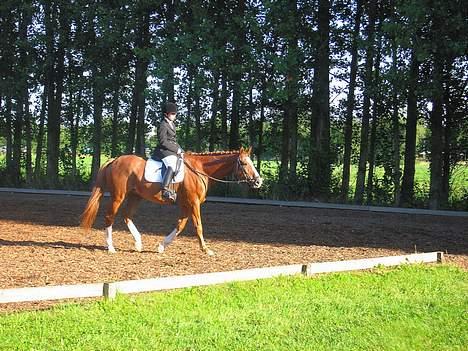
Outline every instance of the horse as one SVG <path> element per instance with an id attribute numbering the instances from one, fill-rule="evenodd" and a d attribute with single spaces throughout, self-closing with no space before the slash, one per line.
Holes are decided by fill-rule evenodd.
<path id="1" fill-rule="evenodd" d="M 224 151 L 200 153 L 187 152 L 182 156 L 185 164 L 185 174 L 183 182 L 172 184 L 177 194 L 176 202 L 180 209 L 180 215 L 175 229 L 165 237 L 158 247 L 158 252 L 163 253 L 168 245 L 183 231 L 190 216 L 196 230 L 201 250 L 211 256 L 215 253 L 209 248 L 204 240 L 200 206 L 205 202 L 209 186 L 213 181 L 246 183 L 252 188 L 261 188 L 262 180 L 250 157 L 251 147 L 247 149 L 242 148 L 237 151 Z M 106 210 L 105 221 L 105 228 L 107 248 L 109 253 L 116 253 L 112 239 L 112 227 L 117 213 L 122 203 L 126 199 L 126 205 L 123 211 L 124 220 L 135 241 L 135 249 L 140 252 L 142 251 L 141 235 L 133 222 L 133 218 L 138 204 L 143 199 L 162 204 L 170 204 L 174 202 L 163 199 L 162 194 L 161 183 L 152 183 L 145 180 L 144 173 L 146 162 L 144 158 L 134 155 L 123 155 L 105 162 L 98 172 L 95 183 L 85 209 L 81 216 L 80 226 L 89 230 L 95 222 L 101 199 L 105 191 L 109 191 L 111 198 Z M 235 181 L 221 180 L 228 176 L 235 176 Z"/>

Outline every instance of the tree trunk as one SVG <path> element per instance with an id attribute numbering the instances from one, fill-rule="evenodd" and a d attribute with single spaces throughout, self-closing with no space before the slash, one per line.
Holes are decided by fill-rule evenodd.
<path id="1" fill-rule="evenodd" d="M 194 73 L 195 69 L 193 65 L 189 64 L 188 69 L 188 78 L 187 76 L 188 84 L 188 91 L 186 99 L 187 114 L 185 118 L 184 131 L 184 137 L 187 144 L 191 143 L 190 136 L 191 132 L 190 128 L 192 124 L 192 117 L 193 93 L 194 77 Z"/>
<path id="2" fill-rule="evenodd" d="M 369 153 L 369 167 L 366 190 L 367 202 L 370 205 L 373 201 L 373 195 L 374 175 L 376 147 L 376 136 L 378 123 L 378 119 L 380 114 L 380 104 L 382 99 L 380 95 L 380 72 L 381 50 L 381 40 L 380 23 L 378 26 L 377 54 L 374 63 L 374 78 L 372 84 L 372 96 L 373 102 L 372 121 L 370 138 Z"/>
<path id="3" fill-rule="evenodd" d="M 6 123 L 5 127 L 6 133 L 6 173 L 8 177 L 8 181 L 11 182 L 13 165 L 12 163 L 13 157 L 13 136 L 12 132 L 13 128 L 12 113 L 12 100 L 11 96 L 6 96 L 5 111 L 5 117 Z"/>
<path id="4" fill-rule="evenodd" d="M 195 148 L 197 152 L 201 152 L 201 118 L 200 95 L 201 85 L 198 69 L 196 72 L 194 88 L 194 108 L 195 126 L 196 130 L 195 131 Z"/>
<path id="5" fill-rule="evenodd" d="M 60 134 L 63 88 L 65 53 L 65 46 L 68 41 L 69 25 L 66 11 L 62 7 L 59 16 L 59 42 L 56 54 L 56 58 L 54 61 L 53 34 L 53 21 L 55 8 L 52 8 L 52 19 L 46 21 L 46 35 L 48 39 L 48 53 L 52 54 L 49 58 L 53 64 L 48 67 L 52 72 L 49 71 L 49 82 L 53 82 L 49 87 L 48 116 L 47 141 L 47 179 L 50 187 L 55 187 L 58 182 L 60 146 Z M 53 62 L 57 62 L 55 68 Z"/>
<path id="6" fill-rule="evenodd" d="M 249 93 L 248 114 L 248 126 L 249 146 L 256 148 L 255 147 L 256 136 L 255 133 L 255 121 L 254 119 L 255 107 L 253 99 L 253 91 L 254 87 L 252 85 L 249 89 Z M 250 77 L 251 81 L 253 81 L 253 77 Z"/>
<path id="7" fill-rule="evenodd" d="M 217 69 L 213 73 L 212 97 L 210 124 L 209 150 L 210 151 L 214 151 L 217 144 L 218 135 L 216 122 L 218 110 L 219 90 L 219 73 Z"/>
<path id="8" fill-rule="evenodd" d="M 230 149 L 235 150 L 239 149 L 240 145 L 240 135 L 239 131 L 240 125 L 240 112 L 242 95 L 241 86 L 241 82 L 244 70 L 243 63 L 244 58 L 243 51 L 243 47 L 246 41 L 246 35 L 243 23 L 239 29 L 238 27 L 239 33 L 235 36 L 234 45 L 232 72 L 233 94 L 232 100 L 231 121 L 229 140 L 229 145 Z M 237 1 L 234 11 L 234 15 L 236 20 L 242 23 L 245 16 L 246 5 L 245 0 Z"/>
<path id="9" fill-rule="evenodd" d="M 369 129 L 370 109 L 370 103 L 372 83 L 372 73 L 374 49 L 374 34 L 376 7 L 376 3 L 373 1 L 369 1 L 369 23 L 367 27 L 367 37 L 366 60 L 366 64 L 364 82 L 364 96 L 361 129 L 361 134 L 359 160 L 356 184 L 354 199 L 355 203 L 359 204 L 363 203 L 366 169 L 368 158 Z"/>
<path id="10" fill-rule="evenodd" d="M 94 67 L 93 70 L 93 123 L 94 121 L 93 130 L 93 144 L 92 167 L 92 171 L 91 176 L 93 180 L 95 180 L 101 164 L 101 154 L 102 132 L 102 120 L 104 97 L 104 93 L 102 83 L 101 81 L 103 78 L 100 71 L 98 67 Z"/>
<path id="11" fill-rule="evenodd" d="M 290 132 L 289 133 L 290 127 L 290 110 L 286 108 L 283 112 L 282 133 L 281 154 L 279 176 L 279 183 L 285 185 L 288 181 L 287 177 L 289 172 L 289 158 L 290 152 L 289 154 L 290 143 L 289 145 L 290 140 L 289 136 Z"/>
<path id="12" fill-rule="evenodd" d="M 298 131 L 298 119 L 297 115 L 298 111 L 298 99 L 300 74 L 299 67 L 299 57 L 297 24 L 297 2 L 295 1 L 288 1 L 288 7 L 290 26 L 291 31 L 288 35 L 288 52 L 287 59 L 288 65 L 286 81 L 287 100 L 286 107 L 288 109 L 289 129 L 289 135 L 290 139 L 289 150 L 290 153 L 289 158 L 290 163 L 288 181 L 294 184 L 297 180 L 297 151 L 298 139 L 297 135 Z M 321 28 L 319 31 L 325 29 Z"/>
<path id="13" fill-rule="evenodd" d="M 393 169 L 392 174 L 393 188 L 393 202 L 395 206 L 398 206 L 400 199 L 400 180 L 401 176 L 400 161 L 400 142 L 399 107 L 399 101 L 398 96 L 399 88 L 397 76 L 398 76 L 398 48 L 394 39 L 392 41 L 392 71 L 393 75 L 392 90 L 392 103 L 393 107 L 392 114 L 392 139 Z"/>
<path id="14" fill-rule="evenodd" d="M 261 99 L 260 112 L 260 117 L 258 129 L 258 134 L 257 157 L 257 168 L 258 172 L 261 172 L 261 163 L 263 152 L 263 147 L 264 149 L 263 142 L 263 133 L 265 120 L 265 116 L 266 94 L 266 83 L 264 79 L 263 78 L 262 83 Z"/>
<path id="15" fill-rule="evenodd" d="M 342 200 L 346 201 L 348 199 L 350 176 L 351 157 L 352 145 L 353 119 L 353 115 L 355 103 L 355 93 L 358 64 L 358 44 L 361 20 L 363 9 L 362 0 L 357 0 L 353 34 L 350 52 L 351 56 L 350 81 L 348 88 L 348 92 L 346 110 L 346 114 L 344 132 L 344 145 L 343 168 L 342 173 L 341 196 Z"/>
<path id="16" fill-rule="evenodd" d="M 414 48 L 411 55 L 410 67 L 407 90 L 407 112 L 405 132 L 405 142 L 404 165 L 399 205 L 407 207 L 412 205 L 413 201 L 414 191 L 415 160 L 416 152 L 416 135 L 418 114 L 417 103 L 418 98 L 416 89 L 417 89 L 419 73 L 419 67 L 420 63 L 417 58 Z"/>
<path id="17" fill-rule="evenodd" d="M 78 88 L 80 89 L 78 93 L 75 111 L 75 113 L 72 117 L 70 123 L 71 123 L 70 140 L 71 146 L 70 144 L 71 150 L 72 164 L 71 175 L 73 179 L 76 179 L 78 175 L 77 168 L 78 143 L 79 127 L 79 122 L 82 109 L 82 88 Z"/>
<path id="18" fill-rule="evenodd" d="M 451 74 L 454 58 L 447 58 L 444 79 L 444 104 L 446 113 L 445 117 L 444 140 L 442 175 L 441 205 L 448 208 L 449 202 L 451 169 L 452 163 L 452 152 L 451 148 L 452 142 L 452 129 L 454 126 L 454 113 L 455 113 L 451 99 L 451 91 L 452 85 L 451 78 Z"/>
<path id="19" fill-rule="evenodd" d="M 175 24 L 175 1 L 170 1 L 166 2 L 167 6 L 167 13 L 166 11 L 167 22 L 165 28 L 167 33 L 164 38 L 168 49 L 165 53 L 164 58 L 164 62 L 162 62 L 164 69 L 165 75 L 162 86 L 163 98 L 163 102 L 175 102 L 175 86 L 174 66 L 175 66 L 173 53 L 175 46 L 174 39 L 177 35 L 177 28 Z M 148 48 L 149 46 L 149 40 L 148 42 Z M 149 26 L 148 29 L 148 34 L 149 32 Z"/>
<path id="20" fill-rule="evenodd" d="M 239 149 L 240 145 L 239 135 L 240 113 L 241 94 L 240 87 L 240 81 L 241 77 L 240 74 L 235 74 L 233 80 L 234 78 L 233 85 L 233 96 L 232 100 L 231 121 L 229 139 L 229 147 L 231 150 L 235 150 Z"/>
<path id="21" fill-rule="evenodd" d="M 430 128 L 431 132 L 430 143 L 431 148 L 430 165 L 430 183 L 429 208 L 435 210 L 440 208 L 441 203 L 442 187 L 443 151 L 444 147 L 443 140 L 444 129 L 442 124 L 443 116 L 443 58 L 441 53 L 436 52 L 434 57 L 432 102 L 433 108 L 430 117 Z"/>
<path id="22" fill-rule="evenodd" d="M 221 144 L 223 149 L 226 149 L 228 145 L 227 142 L 228 138 L 227 117 L 227 110 L 228 90 L 226 72 L 227 71 L 223 71 L 222 76 L 221 87 L 222 85 L 221 96 L 220 106 L 221 120 Z"/>
<path id="23" fill-rule="evenodd" d="M 315 62 L 314 78 L 313 82 L 312 111 L 310 146 L 308 174 L 309 180 L 309 191 L 314 195 L 326 198 L 329 192 L 331 177 L 330 142 L 330 121 L 329 98 L 329 76 L 330 54 L 330 0 L 320 0 L 318 14 L 318 35 L 319 39 L 317 56 Z"/>
<path id="24" fill-rule="evenodd" d="M 45 78 L 44 85 L 44 90 L 42 96 L 42 101 L 40 114 L 39 121 L 39 126 L 37 138 L 36 153 L 34 168 L 34 178 L 37 183 L 41 175 L 42 163 L 43 144 L 44 138 L 44 131 L 45 119 L 47 107 L 47 102 L 49 83 L 47 82 L 47 78 Z"/>
<path id="25" fill-rule="evenodd" d="M 16 112 L 14 121 L 13 126 L 13 146 L 12 171 L 11 175 L 12 177 L 13 185 L 19 186 L 21 179 L 21 168 L 20 168 L 22 156 L 21 154 L 22 138 L 23 119 L 24 111 L 24 98 L 21 93 L 20 97 L 16 103 Z"/>
<path id="26" fill-rule="evenodd" d="M 26 162 L 26 181 L 27 185 L 31 185 L 33 180 L 32 156 L 32 136 L 31 115 L 29 109 L 29 96 L 27 88 L 25 94 L 26 98 L 24 106 L 24 116 L 25 128 L 26 150 L 25 160 Z"/>
<path id="27" fill-rule="evenodd" d="M 117 146 L 118 144 L 118 129 L 120 118 L 119 110 L 120 90 L 120 72 L 117 76 L 117 80 L 114 92 L 113 91 L 112 106 L 112 124 L 111 147 L 111 157 L 115 158 L 118 154 Z"/>
<path id="28" fill-rule="evenodd" d="M 134 151 L 137 119 L 138 103 L 137 99 L 138 95 L 136 83 L 136 76 L 135 79 L 134 86 L 132 94 L 132 99 L 130 111 L 128 131 L 126 147 L 126 154 L 132 154 Z"/>
<path id="29" fill-rule="evenodd" d="M 149 32 L 150 16 L 149 10 L 144 10 L 144 12 L 141 16 L 140 32 L 141 42 L 140 49 L 145 53 L 142 55 L 137 57 L 136 70 L 136 79 L 135 84 L 136 90 L 137 112 L 137 129 L 135 153 L 141 156 L 145 156 L 145 92 L 147 85 L 147 71 L 149 63 L 149 59 L 147 57 L 147 51 L 150 46 L 150 34 Z"/>
<path id="30" fill-rule="evenodd" d="M 15 67 L 16 59 L 15 55 L 16 51 L 15 46 L 17 40 L 16 23 L 17 17 L 9 14 L 14 10 L 15 3 L 11 2 L 3 5 L 2 16 L 0 23 L 0 27 L 2 38 L 2 49 L 0 52 L 0 65 L 1 93 L 4 94 L 5 105 L 4 109 L 5 125 L 6 153 L 6 176 L 5 183 L 10 184 L 12 181 L 13 157 L 13 117 L 12 113 L 13 107 L 13 97 L 15 93 L 16 74 L 17 68 Z M 1 126 L 0 123 L 0 132 L 2 132 Z"/>

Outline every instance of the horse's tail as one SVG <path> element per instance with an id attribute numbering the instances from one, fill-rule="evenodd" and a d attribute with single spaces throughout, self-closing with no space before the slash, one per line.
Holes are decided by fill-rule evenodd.
<path id="1" fill-rule="evenodd" d="M 80 218 L 80 226 L 85 229 L 89 230 L 92 226 L 95 221 L 99 207 L 101 198 L 102 198 L 106 184 L 106 169 L 115 159 L 110 159 L 105 163 L 101 166 L 98 172 L 95 184 L 92 190 L 92 192 L 85 209 Z"/>

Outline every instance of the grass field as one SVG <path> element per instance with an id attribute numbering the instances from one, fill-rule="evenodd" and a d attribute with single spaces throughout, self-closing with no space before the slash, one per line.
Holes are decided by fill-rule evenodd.
<path id="1" fill-rule="evenodd" d="M 468 164 L 459 163 L 452 171 L 451 180 L 451 198 L 455 201 L 465 195 L 468 188 Z M 415 174 L 414 178 L 415 184 L 415 198 L 422 197 L 429 197 L 430 179 L 429 162 L 420 160 L 415 163 Z M 356 185 L 357 169 L 357 165 L 352 165 L 350 175 L 350 197 L 352 198 Z M 376 179 L 381 181 L 384 177 L 384 169 L 378 166 L 375 170 L 375 175 Z M 341 179 L 342 167 L 335 167 L 333 171 L 334 176 Z"/>
<path id="2" fill-rule="evenodd" d="M 389 269 L 377 269 L 370 273 L 347 273 L 324 275 L 317 278 L 285 277 L 273 279 L 134 296 L 120 296 L 114 301 L 102 301 L 81 305 L 63 305 L 48 311 L 25 312 L 0 315 L 0 349 L 5 350 L 307 350 L 465 350 L 468 343 L 467 314 L 468 304 L 468 286 L 467 273 L 451 266 L 425 266 L 418 265 Z"/>

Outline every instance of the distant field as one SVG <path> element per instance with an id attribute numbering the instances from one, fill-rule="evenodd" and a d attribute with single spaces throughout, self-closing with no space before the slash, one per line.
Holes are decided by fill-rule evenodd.
<path id="1" fill-rule="evenodd" d="M 451 186 L 452 196 L 455 197 L 466 189 L 468 189 L 468 164 L 464 163 L 459 163 L 453 171 L 451 179 Z M 429 161 L 417 161 L 415 167 L 415 186 L 417 187 L 417 191 L 423 194 L 429 194 L 430 180 Z M 350 177 L 350 192 L 354 193 L 356 183 L 357 169 L 357 165 L 352 165 Z M 375 174 L 376 179 L 381 180 L 383 179 L 384 171 L 383 167 L 377 167 Z M 342 166 L 334 168 L 333 173 L 336 177 L 341 177 Z"/>
<path id="2" fill-rule="evenodd" d="M 468 187 L 468 163 L 460 163 L 453 169 L 451 180 L 451 197 L 452 201 L 459 201 L 466 195 Z M 429 194 L 430 179 L 429 162 L 420 160 L 416 162 L 415 173 L 415 193 L 418 198 L 427 198 Z M 261 174 L 268 179 L 276 179 L 278 175 L 279 165 L 277 161 L 262 161 Z M 90 177 L 91 171 L 92 156 L 86 155 L 77 166 L 80 167 L 80 174 L 86 178 Z M 350 177 L 350 192 L 349 196 L 352 197 L 354 193 L 355 187 L 357 169 L 357 165 L 352 165 Z M 376 180 L 383 180 L 384 170 L 382 167 L 377 167 L 375 171 Z M 342 167 L 338 166 L 333 169 L 333 176 L 339 179 L 341 179 Z M 4 166 L 5 160 L 5 154 L 0 152 L 0 167 Z M 101 164 L 107 161 L 110 157 L 103 155 L 101 158 Z"/>
<path id="3" fill-rule="evenodd" d="M 468 277 L 466 272 L 450 266 L 426 266 L 416 265 L 390 269 L 376 269 L 371 272 L 323 275 L 315 278 L 295 277 L 282 277 L 273 279 L 134 296 L 121 296 L 115 301 L 103 301 L 79 305 L 63 305 L 51 310 L 0 315 L 0 349 L 7 350 L 280 350 L 465 350 L 468 343 L 468 332 L 466 328 L 466 309 L 468 305 Z"/>

